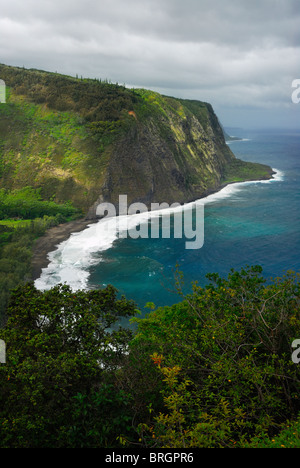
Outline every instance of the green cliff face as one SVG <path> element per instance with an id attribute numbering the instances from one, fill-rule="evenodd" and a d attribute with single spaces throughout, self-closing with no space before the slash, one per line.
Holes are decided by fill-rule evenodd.
<path id="1" fill-rule="evenodd" d="M 145 90 L 130 90 L 125 87 L 95 80 L 80 79 L 34 70 L 28 70 L 0 65 L 0 78 L 5 81 L 7 88 L 7 104 L 0 104 L 0 188 L 17 189 L 29 186 L 40 189 L 43 199 L 61 203 L 70 201 L 86 215 L 93 218 L 98 204 L 103 201 L 117 203 L 120 195 L 128 195 L 128 203 L 139 201 L 149 205 L 153 202 L 182 203 L 197 199 L 219 189 L 230 182 L 271 177 L 272 170 L 264 165 L 247 163 L 237 160 L 225 142 L 224 133 L 210 104 L 167 97 Z"/>

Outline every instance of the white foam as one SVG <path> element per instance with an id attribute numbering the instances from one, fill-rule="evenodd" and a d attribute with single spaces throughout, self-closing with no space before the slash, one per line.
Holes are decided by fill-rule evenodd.
<path id="1" fill-rule="evenodd" d="M 244 185 L 263 183 L 269 183 L 283 179 L 283 174 L 280 170 L 272 169 L 275 173 L 272 179 L 265 181 L 257 181 L 241 182 L 228 185 L 218 192 L 210 195 L 203 199 L 178 207 L 126 216 L 122 216 L 111 218 L 105 218 L 94 224 L 89 225 L 86 229 L 78 233 L 74 233 L 65 241 L 58 245 L 56 250 L 48 254 L 49 262 L 47 268 L 43 269 L 40 278 L 35 281 L 36 288 L 40 290 L 47 290 L 59 283 L 67 283 L 73 290 L 84 289 L 88 289 L 89 269 L 92 265 L 100 264 L 101 260 L 100 254 L 113 246 L 114 242 L 120 238 L 121 234 L 133 229 L 140 224 L 146 224 L 150 218 L 177 212 L 191 208 L 197 203 L 208 204 L 230 197 L 242 189 Z"/>
<path id="2" fill-rule="evenodd" d="M 251 139 L 243 138 L 242 139 L 232 140 L 226 140 L 226 144 L 229 145 L 233 143 L 240 142 L 252 141 Z M 233 135 L 232 138 L 235 138 Z"/>
<path id="3" fill-rule="evenodd" d="M 211 203 L 227 198 L 231 197 L 238 192 L 244 187 L 248 185 L 259 184 L 268 184 L 274 182 L 283 180 L 284 174 L 282 171 L 273 168 L 273 178 L 266 180 L 258 180 L 242 182 L 238 182 L 229 184 L 219 191 L 215 193 L 208 196 L 201 200 L 206 204 Z"/>

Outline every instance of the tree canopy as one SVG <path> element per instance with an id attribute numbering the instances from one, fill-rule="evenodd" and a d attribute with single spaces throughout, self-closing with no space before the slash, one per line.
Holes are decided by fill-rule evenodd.
<path id="1" fill-rule="evenodd" d="M 13 292 L 8 310 L 8 321 L 5 329 L 1 331 L 1 338 L 6 342 L 7 356 L 7 365 L 0 367 L 0 446 L 16 448 L 21 447 L 44 447 L 81 446 L 85 439 L 85 419 L 93 418 L 95 424 L 100 426 L 100 433 L 96 443 L 108 444 L 110 439 L 109 431 L 105 431 L 101 425 L 109 425 L 109 419 L 115 418 L 117 427 L 118 411 L 117 398 L 120 406 L 123 400 L 122 392 L 117 391 L 111 385 L 109 374 L 120 366 L 131 335 L 130 331 L 114 325 L 122 318 L 131 316 L 135 313 L 134 303 L 125 299 L 117 299 L 115 289 L 109 286 L 104 291 L 74 292 L 67 286 L 60 285 L 44 293 L 37 290 L 32 283 L 18 288 Z M 106 406 L 103 412 L 103 404 L 109 406 L 110 398 L 115 393 L 116 404 L 111 413 Z M 126 418 L 122 413 L 119 417 L 120 430 Z M 95 435 L 90 434 L 89 445 Z M 97 436 L 97 427 L 92 429 Z M 111 421 L 110 426 L 115 427 Z"/>
<path id="2" fill-rule="evenodd" d="M 0 367 L 0 447 L 66 447 L 73 448 L 130 447 L 134 448 L 241 447 L 300 447 L 300 406 L 299 397 L 300 369 L 292 360 L 292 343 L 300 336 L 299 275 L 289 272 L 284 277 L 266 281 L 260 267 L 248 267 L 238 271 L 232 270 L 226 279 L 214 274 L 208 275 L 210 282 L 205 288 L 194 283 L 192 293 L 173 306 L 156 308 L 150 303 L 151 311 L 145 318 L 137 317 L 136 305 L 124 297 L 120 298 L 112 285 L 100 291 L 72 291 L 67 285 L 59 285 L 43 293 L 29 283 L 14 290 L 10 301 L 7 324 L 0 332 L 0 339 L 6 342 L 7 362 Z"/>

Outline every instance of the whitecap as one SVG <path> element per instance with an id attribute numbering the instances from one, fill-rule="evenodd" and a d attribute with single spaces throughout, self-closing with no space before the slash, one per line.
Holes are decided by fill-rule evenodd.
<path id="1" fill-rule="evenodd" d="M 233 183 L 228 185 L 218 192 L 210 195 L 200 200 L 172 208 L 162 209 L 155 211 L 142 213 L 131 215 L 108 218 L 104 218 L 97 223 L 91 224 L 84 230 L 78 233 L 74 233 L 65 241 L 58 245 L 56 250 L 48 254 L 49 263 L 47 267 L 43 269 L 40 278 L 35 281 L 36 288 L 40 290 L 47 290 L 60 283 L 66 283 L 74 290 L 87 289 L 90 275 L 90 267 L 98 264 L 102 261 L 101 257 L 101 253 L 111 248 L 118 239 L 128 236 L 125 234 L 139 225 L 147 224 L 149 219 L 182 211 L 184 209 L 191 209 L 198 204 L 207 204 L 215 202 L 225 198 L 231 197 L 237 192 L 241 190 L 243 186 L 251 184 L 266 183 L 282 180 L 284 175 L 281 171 L 273 168 L 274 174 L 272 179 L 265 181 L 254 181 Z"/>
<path id="2" fill-rule="evenodd" d="M 208 196 L 202 199 L 205 204 L 212 203 L 232 196 L 241 190 L 244 186 L 256 184 L 261 184 L 272 183 L 278 181 L 282 181 L 284 177 L 284 173 L 278 169 L 272 168 L 273 174 L 272 178 L 265 180 L 257 180 L 241 182 L 237 182 L 229 184 L 219 191 Z"/>
<path id="3" fill-rule="evenodd" d="M 242 139 L 232 140 L 226 140 L 226 144 L 228 145 L 233 144 L 237 142 L 241 142 L 252 141 L 251 139 L 245 138 L 240 138 Z M 235 138 L 233 135 L 232 138 Z"/>

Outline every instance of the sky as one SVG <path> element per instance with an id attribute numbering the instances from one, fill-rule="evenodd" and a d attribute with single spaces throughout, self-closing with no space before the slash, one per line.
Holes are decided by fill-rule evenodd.
<path id="1" fill-rule="evenodd" d="M 229 127 L 254 128 L 287 128 L 300 129 L 300 104 L 292 103 L 293 81 L 300 80 L 300 0 L 83 0 L 0 0 L 0 62 L 9 65 L 40 69 L 75 76 L 107 79 L 127 86 L 151 89 L 166 95 L 210 102 L 223 125 Z"/>

